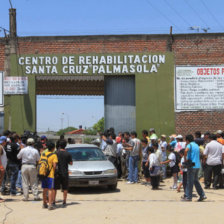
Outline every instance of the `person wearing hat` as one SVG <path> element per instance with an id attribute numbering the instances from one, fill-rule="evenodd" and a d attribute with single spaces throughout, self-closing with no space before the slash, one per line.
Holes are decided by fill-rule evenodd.
<path id="1" fill-rule="evenodd" d="M 158 139 L 158 137 L 157 136 L 154 128 L 150 128 L 149 131 L 150 138 L 149 136 L 150 140 L 154 139 Z"/>
<path id="2" fill-rule="evenodd" d="M 176 136 L 174 133 L 173 135 L 169 136 L 170 140 L 169 145 L 168 143 L 169 147 L 170 147 L 174 149 L 177 143 Z"/>
<path id="3" fill-rule="evenodd" d="M 186 146 L 186 142 L 183 141 L 183 136 L 181 135 L 177 135 L 176 139 L 177 141 L 177 142 L 174 149 L 175 152 L 179 153 L 182 148 L 183 150 Z"/>
<path id="4" fill-rule="evenodd" d="M 2 181 L 4 177 L 7 164 L 7 158 L 6 153 L 4 148 L 6 144 L 7 140 L 8 139 L 4 136 L 1 136 L 0 139 L 0 186 L 2 183 Z M 1 198 L 0 197 L 0 202 L 2 202 L 5 200 Z"/>
<path id="5" fill-rule="evenodd" d="M 17 156 L 17 158 L 22 160 L 22 166 L 21 170 L 22 174 L 22 180 L 23 192 L 24 196 L 23 201 L 28 201 L 29 195 L 29 185 L 31 186 L 33 195 L 34 195 L 34 200 L 39 200 L 38 191 L 38 186 L 37 171 L 36 166 L 40 158 L 40 156 L 38 150 L 34 148 L 34 143 L 35 143 L 33 138 L 29 138 L 27 141 L 27 147 L 23 148 L 19 153 Z"/>

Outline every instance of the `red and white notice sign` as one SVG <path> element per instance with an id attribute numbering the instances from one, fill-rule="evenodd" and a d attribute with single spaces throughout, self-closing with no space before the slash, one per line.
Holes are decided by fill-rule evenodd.
<path id="1" fill-rule="evenodd" d="M 206 111 L 213 110 L 224 110 L 224 66 L 205 66 L 197 67 L 177 66 L 175 73 L 175 109 L 178 113 L 178 111 L 187 111 L 208 110 Z"/>
<path id="2" fill-rule="evenodd" d="M 15 77 L 11 76 L 9 77 L 4 77 L 4 94 L 7 95 L 27 94 L 28 94 L 28 78 L 26 77 Z"/>

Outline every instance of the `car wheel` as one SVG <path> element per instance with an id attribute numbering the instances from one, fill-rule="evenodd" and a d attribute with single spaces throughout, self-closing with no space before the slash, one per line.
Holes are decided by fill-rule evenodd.
<path id="1" fill-rule="evenodd" d="M 110 185 L 108 185 L 108 189 L 111 190 L 116 190 L 117 186 L 117 182 L 116 184 Z"/>

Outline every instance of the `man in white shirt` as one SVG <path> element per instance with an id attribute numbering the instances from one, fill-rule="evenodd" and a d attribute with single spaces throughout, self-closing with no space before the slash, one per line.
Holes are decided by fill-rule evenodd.
<path id="1" fill-rule="evenodd" d="M 218 142 L 216 140 L 216 135 L 212 134 L 209 136 L 209 140 L 210 142 L 206 145 L 203 155 L 204 153 L 204 163 L 206 163 L 205 174 L 205 187 L 206 189 L 210 188 L 212 176 L 213 173 L 213 188 L 216 189 L 219 187 L 217 186 L 221 172 L 222 164 L 222 160 L 224 156 L 223 146 Z"/>
<path id="2" fill-rule="evenodd" d="M 23 192 L 24 196 L 23 201 L 28 201 L 29 195 L 29 183 L 32 189 L 32 192 L 34 196 L 34 200 L 39 200 L 38 191 L 37 168 L 36 170 L 37 161 L 38 162 L 40 158 L 40 156 L 38 150 L 33 147 L 34 145 L 34 139 L 30 138 L 27 141 L 27 147 L 23 148 L 19 153 L 17 156 L 18 159 L 22 159 L 22 166 L 21 170 L 22 174 L 22 180 Z"/>

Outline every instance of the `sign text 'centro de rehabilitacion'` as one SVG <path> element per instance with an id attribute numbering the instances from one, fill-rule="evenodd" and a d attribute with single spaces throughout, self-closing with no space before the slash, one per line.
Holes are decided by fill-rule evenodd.
<path id="1" fill-rule="evenodd" d="M 214 67 L 210 66 L 192 67 L 185 67 L 179 66 L 181 67 L 176 67 L 175 82 L 175 108 L 177 112 L 180 111 L 214 110 L 223 110 L 224 108 L 224 66 L 218 66 Z"/>
<path id="2" fill-rule="evenodd" d="M 19 57 L 18 61 L 19 65 L 24 66 L 24 71 L 26 75 L 33 74 L 50 74 L 48 75 L 67 74 L 91 74 L 95 75 L 102 74 L 126 74 L 149 73 L 157 73 L 160 66 L 160 64 L 165 64 L 166 59 L 165 55 L 147 54 L 141 55 L 129 54 L 127 55 L 100 55 L 73 56 L 75 55 L 67 56 L 29 56 Z"/>

